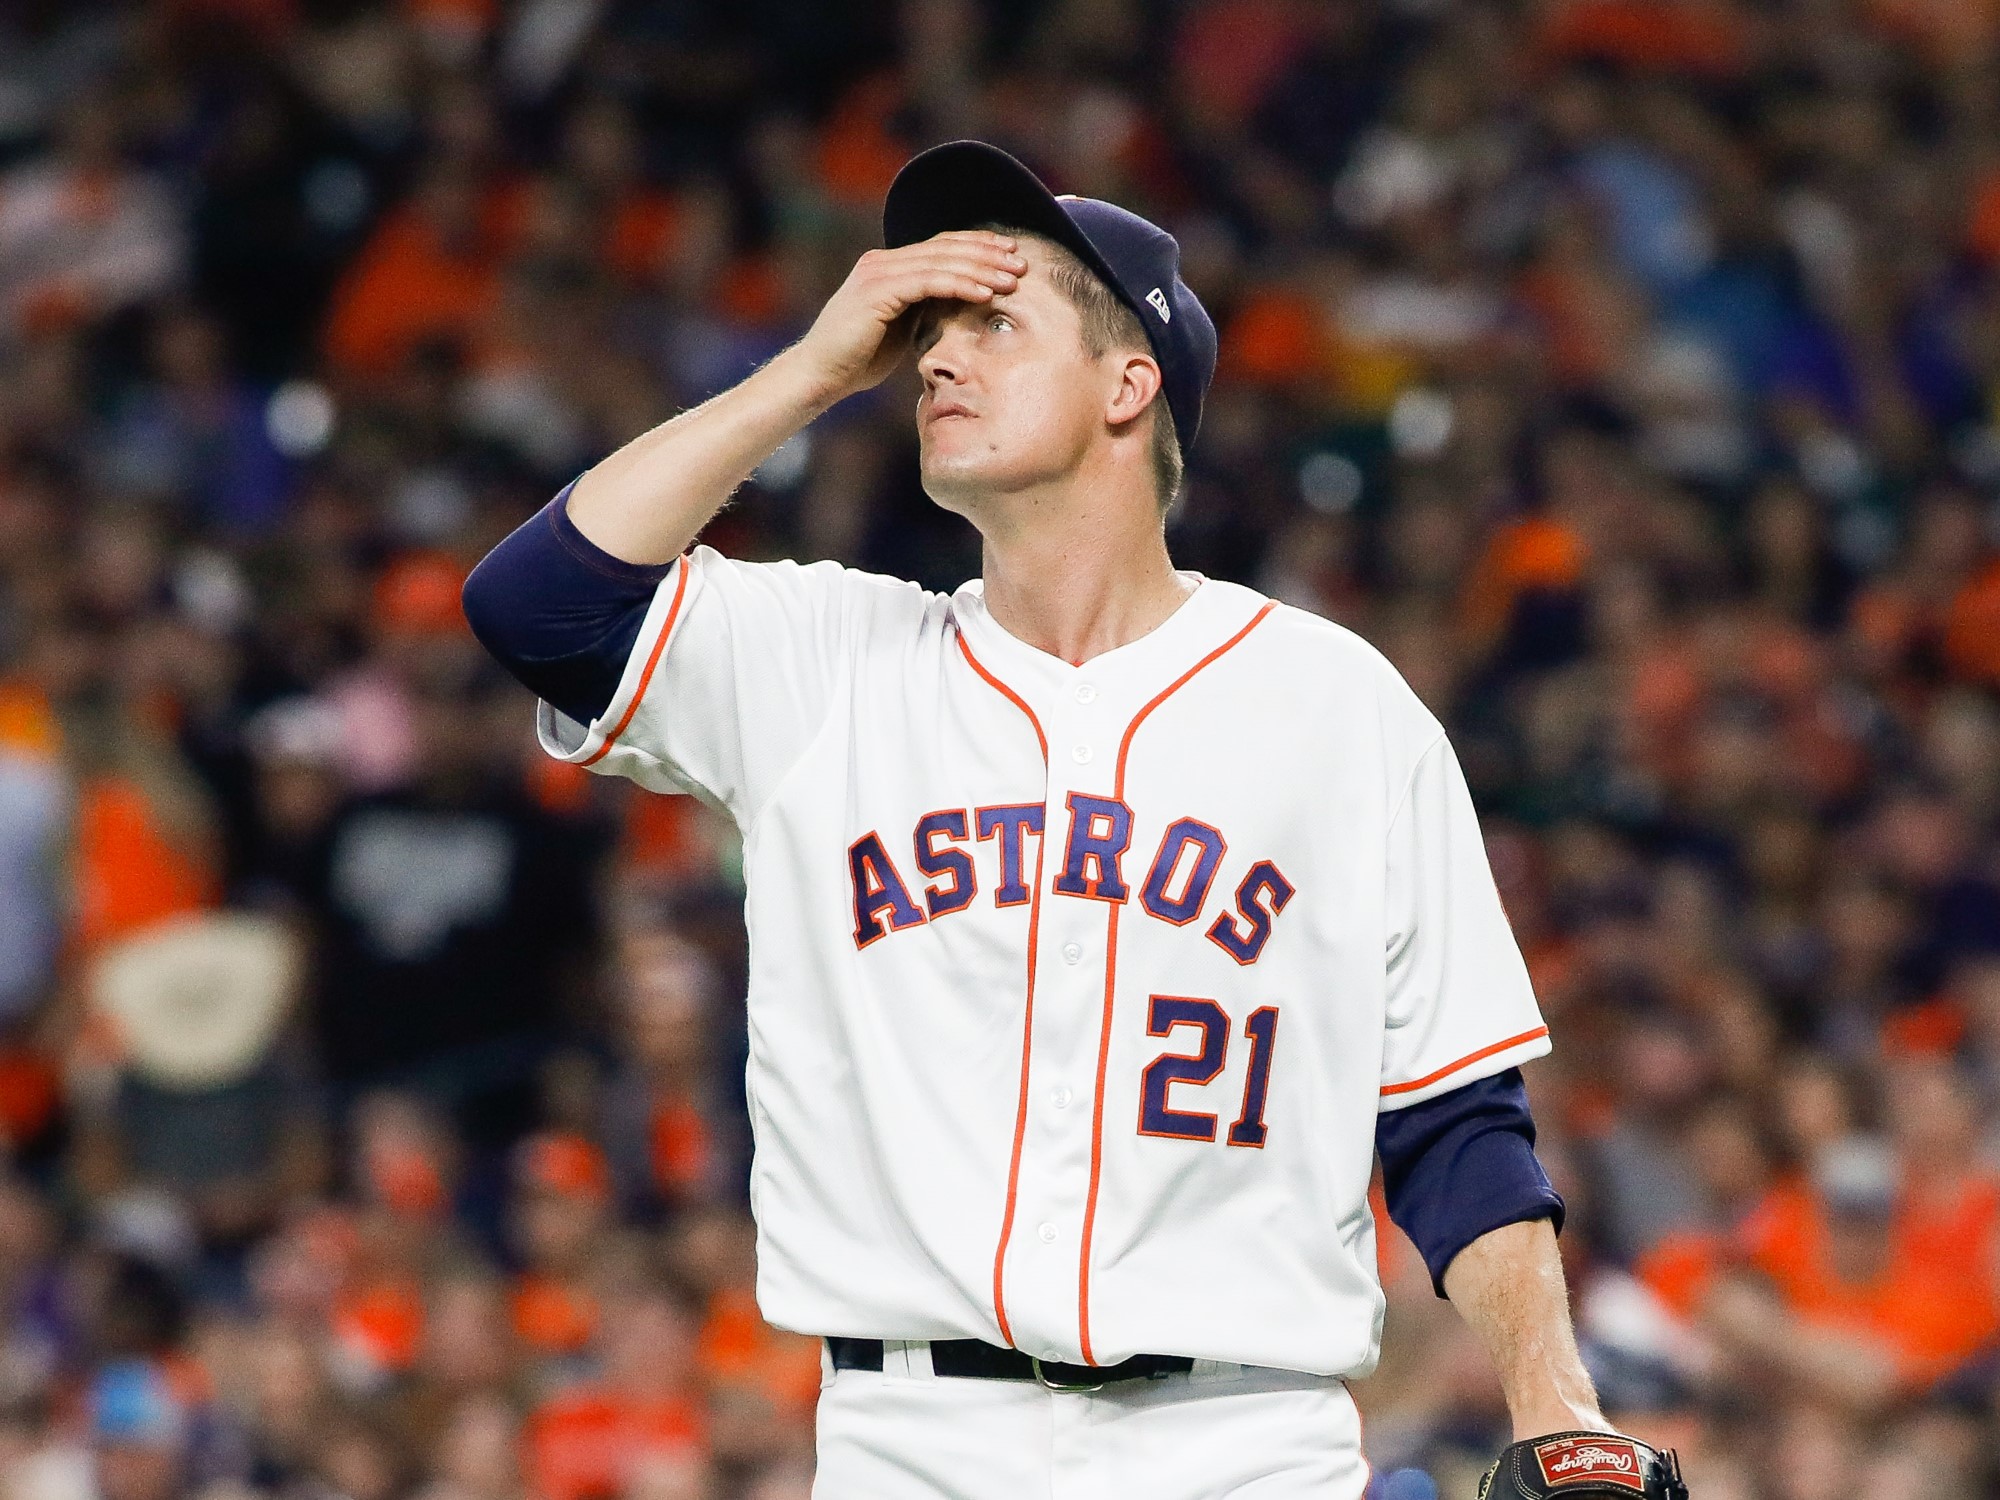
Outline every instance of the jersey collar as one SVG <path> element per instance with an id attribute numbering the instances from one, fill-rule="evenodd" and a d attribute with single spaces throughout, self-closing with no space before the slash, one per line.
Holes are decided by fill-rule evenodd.
<path id="1" fill-rule="evenodd" d="M 1037 697 L 1062 690 L 1081 680 L 1136 689 L 1174 678 L 1246 624 L 1267 601 L 1253 590 L 1183 569 L 1179 575 L 1197 585 L 1166 620 L 1146 634 L 1077 666 L 1018 639 L 993 619 L 985 603 L 982 580 L 971 579 L 952 595 L 952 616 L 974 651 L 1019 690 Z"/>

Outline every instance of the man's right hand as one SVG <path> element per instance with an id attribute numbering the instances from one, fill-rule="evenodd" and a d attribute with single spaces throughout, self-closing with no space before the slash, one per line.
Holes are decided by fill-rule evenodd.
<path id="1" fill-rule="evenodd" d="M 905 316 L 919 304 L 934 299 L 981 302 L 1013 289 L 1028 266 L 1013 238 L 986 230 L 948 231 L 916 244 L 864 253 L 792 353 L 810 368 L 828 404 L 879 384 L 909 352 L 903 333 Z"/>
<path id="2" fill-rule="evenodd" d="M 679 555 L 750 472 L 830 404 L 881 382 L 910 351 L 904 320 L 913 307 L 936 298 L 982 303 L 1013 289 L 1027 265 L 1012 238 L 984 231 L 952 231 L 915 245 L 865 253 L 801 340 L 735 387 L 634 439 L 581 476 L 570 495 L 569 516 L 585 537 L 615 557 L 637 564 L 663 564 Z"/>

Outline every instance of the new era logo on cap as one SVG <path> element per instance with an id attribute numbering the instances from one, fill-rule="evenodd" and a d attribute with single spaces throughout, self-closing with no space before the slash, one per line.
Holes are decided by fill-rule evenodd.
<path id="1" fill-rule="evenodd" d="M 1155 287 L 1146 294 L 1145 300 L 1158 314 L 1163 322 L 1171 322 L 1171 311 L 1167 296 L 1161 288 Z"/>
<path id="2" fill-rule="evenodd" d="M 1553 1440 L 1538 1444 L 1533 1450 L 1545 1484 L 1552 1489 L 1588 1483 L 1598 1486 L 1607 1484 L 1644 1493 L 1645 1481 L 1637 1445 L 1628 1440 L 1610 1436 L 1594 1435 Z"/>

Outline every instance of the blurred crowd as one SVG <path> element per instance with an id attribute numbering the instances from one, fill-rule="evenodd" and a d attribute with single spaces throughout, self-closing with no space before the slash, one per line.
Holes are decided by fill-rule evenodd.
<path id="1" fill-rule="evenodd" d="M 1680 1452 L 1701 1500 L 1954 1500 L 2000 1494 L 2000 11 L 1982 0 L 18 0 L 0 9 L 0 1495 L 7 1500 L 799 1500 L 808 1493 L 819 1346 L 757 1318 L 742 1089 L 744 952 L 734 835 L 711 813 L 541 759 L 527 702 L 470 640 L 457 589 L 483 551 L 610 447 L 738 379 L 797 334 L 875 232 L 883 188 L 914 148 L 967 134 L 1007 144 L 1062 189 L 1116 199 L 1171 225 L 1222 332 L 1221 367 L 1170 536 L 1178 562 L 1326 614 L 1381 645 L 1453 731 L 1557 1048 L 1529 1071 L 1589 1361 L 1617 1421 Z M 736 557 L 832 557 L 948 589 L 978 570 L 976 537 L 919 492 L 907 375 L 834 411 L 768 461 L 707 537 Z M 1389 1328 L 1381 1371 L 1360 1387 L 1377 1500 L 1465 1493 L 1507 1425 L 1486 1361 L 1398 1235 L 1384 1235 Z"/>

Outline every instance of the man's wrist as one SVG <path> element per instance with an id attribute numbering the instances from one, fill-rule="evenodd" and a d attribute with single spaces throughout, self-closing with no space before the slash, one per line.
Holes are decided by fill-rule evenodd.
<path id="1" fill-rule="evenodd" d="M 763 379 L 774 383 L 782 390 L 784 403 L 797 414 L 802 427 L 853 392 L 844 385 L 838 375 L 826 369 L 802 340 L 783 349 L 766 364 L 760 374 Z"/>
<path id="2" fill-rule="evenodd" d="M 1507 1401 L 1516 1441 L 1564 1431 L 1613 1431 L 1606 1420 L 1595 1387 L 1580 1359 L 1572 1355 L 1550 1368 L 1521 1372 L 1516 1380 L 1508 1382 Z"/>
<path id="3" fill-rule="evenodd" d="M 1611 1432 L 1612 1428 L 1595 1402 L 1551 1401 L 1511 1412 L 1514 1441 L 1523 1441 L 1555 1432 L 1572 1431 Z"/>

